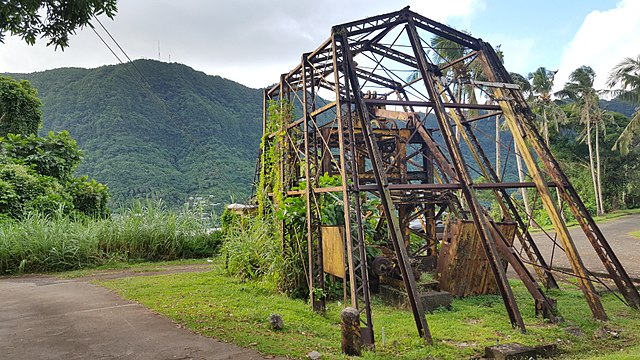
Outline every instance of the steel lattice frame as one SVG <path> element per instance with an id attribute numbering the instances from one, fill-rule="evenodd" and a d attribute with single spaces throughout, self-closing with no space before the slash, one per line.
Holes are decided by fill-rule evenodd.
<path id="1" fill-rule="evenodd" d="M 310 296 L 315 310 L 324 310 L 324 299 L 316 298 L 314 289 L 324 287 L 320 218 L 319 194 L 336 193 L 344 205 L 348 281 L 351 305 L 364 312 L 366 336 L 373 340 L 369 282 L 365 248 L 362 202 L 371 197 L 379 198 L 389 235 L 408 295 L 419 334 L 430 343 L 431 337 L 409 262 L 406 240 L 410 233 L 409 221 L 424 216 L 431 254 L 435 255 L 435 221 L 445 208 L 473 221 L 477 229 L 512 325 L 526 330 L 499 257 L 509 262 L 532 295 L 541 314 L 554 314 L 553 301 L 546 296 L 539 284 L 557 288 L 554 277 L 528 231 L 528 218 L 523 220 L 507 189 L 533 188 L 539 194 L 594 316 L 605 321 L 607 317 L 552 195 L 556 191 L 571 210 L 623 296 L 632 307 L 640 308 L 640 296 L 624 269 L 535 127 L 532 114 L 518 86 L 514 84 L 495 51 L 488 43 L 419 15 L 406 8 L 399 11 L 335 26 L 330 37 L 313 52 L 304 54 L 299 65 L 281 77 L 280 83 L 265 91 L 265 127 L 268 121 L 267 100 L 288 99 L 303 113 L 298 119 L 289 119 L 280 131 L 285 132 L 280 170 L 283 196 L 304 196 L 307 207 L 307 231 Z M 501 115 L 533 182 L 503 182 L 502 171 L 493 164 L 482 147 L 474 124 Z M 492 191 L 505 219 L 516 223 L 518 244 L 527 257 L 522 259 L 507 241 L 477 197 L 479 191 Z M 393 137 L 394 132 L 408 131 L 402 153 L 384 150 L 384 141 Z M 332 171 L 340 175 L 342 185 L 328 188 L 318 187 L 318 179 L 323 173 Z M 472 177 L 472 169 L 480 173 L 487 182 L 475 183 Z M 473 100 L 473 96 L 463 96 L 462 89 L 483 99 L 483 105 Z M 455 59 L 442 54 L 455 47 L 459 54 Z M 437 126 L 427 127 L 428 115 L 435 116 Z M 306 182 L 305 190 L 290 190 L 302 180 Z M 264 134 L 266 141 L 274 141 L 274 134 Z M 535 278 L 525 264 L 534 264 Z M 463 146 L 472 157 L 463 157 Z"/>

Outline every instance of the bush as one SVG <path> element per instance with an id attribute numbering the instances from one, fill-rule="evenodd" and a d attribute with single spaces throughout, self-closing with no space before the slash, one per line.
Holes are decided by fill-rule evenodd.
<path id="1" fill-rule="evenodd" d="M 94 180 L 88 180 L 87 176 L 73 179 L 73 173 L 80 161 L 81 153 L 75 141 L 67 132 L 55 134 L 51 132 L 45 137 L 8 134 L 6 138 L 0 137 L 0 192 L 0 214 L 19 219 L 32 210 L 48 215 L 62 208 L 67 213 L 75 212 L 94 218 L 104 218 L 110 216 L 107 204 L 109 197 L 108 188 Z"/>
<path id="2" fill-rule="evenodd" d="M 4 138 L 0 138 L 1 151 L 8 158 L 12 159 L 17 162 L 31 167 L 39 174 L 55 178 L 63 182 L 72 179 L 73 173 L 81 161 L 82 152 L 78 148 L 76 141 L 71 137 L 67 131 L 63 131 L 58 133 L 49 132 L 46 137 L 40 137 L 33 134 L 29 135 L 19 135 L 9 134 Z"/>
<path id="3" fill-rule="evenodd" d="M 41 175 L 30 168 L 19 164 L 0 164 L 0 198 L 0 212 L 14 218 L 21 218 L 30 211 L 40 211 L 46 213 L 50 213 L 60 208 L 69 210 L 73 207 L 70 197 L 66 194 L 62 185 L 55 179 L 51 177 Z"/>
<path id="4" fill-rule="evenodd" d="M 110 215 L 110 211 L 107 205 L 110 195 L 109 197 L 108 187 L 100 183 L 93 179 L 89 181 L 87 176 L 74 179 L 67 187 L 69 193 L 72 198 L 73 205 L 76 210 L 94 218 L 105 218 Z"/>

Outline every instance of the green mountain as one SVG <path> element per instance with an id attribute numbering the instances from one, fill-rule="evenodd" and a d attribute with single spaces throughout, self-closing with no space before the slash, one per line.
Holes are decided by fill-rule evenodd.
<path id="1" fill-rule="evenodd" d="M 127 203 L 136 198 L 155 197 L 177 206 L 185 202 L 189 197 L 206 196 L 216 202 L 243 201 L 250 195 L 261 132 L 262 104 L 262 90 L 251 89 L 221 77 L 207 75 L 180 64 L 145 60 L 138 60 L 132 63 L 90 69 L 68 68 L 29 74 L 10 74 L 13 78 L 29 80 L 38 90 L 44 105 L 43 110 L 44 125 L 41 132 L 68 130 L 84 151 L 85 157 L 76 175 L 86 175 L 108 185 L 113 196 L 112 205 Z M 495 158 L 494 123 L 489 120 L 476 123 L 479 139 L 491 160 Z M 502 171 L 508 174 L 506 181 L 514 181 L 515 163 L 511 147 L 507 145 L 502 151 Z M 628 115 L 634 110 L 634 106 L 616 101 L 603 102 L 605 107 Z M 463 144 L 462 150 L 468 160 L 472 159 L 468 150 Z M 436 127 L 435 121 L 430 118 L 428 127 Z M 504 143 L 510 144 L 510 137 L 505 134 Z M 433 135 L 439 139 L 438 132 Z"/>
<path id="2" fill-rule="evenodd" d="M 41 132 L 67 130 L 77 140 L 85 155 L 77 175 L 88 175 L 109 186 L 114 204 L 130 202 L 134 198 L 158 197 L 173 205 L 180 205 L 190 196 L 212 196 L 215 202 L 228 202 L 232 200 L 244 200 L 250 193 L 261 132 L 262 114 L 262 92 L 216 76 L 210 76 L 181 64 L 144 60 L 138 60 L 132 63 L 88 69 L 64 68 L 29 74 L 10 74 L 13 78 L 29 80 L 38 90 L 43 103 L 43 127 Z"/>

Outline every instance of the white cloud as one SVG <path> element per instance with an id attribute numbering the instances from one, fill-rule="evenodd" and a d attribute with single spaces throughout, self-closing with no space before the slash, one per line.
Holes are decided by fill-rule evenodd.
<path id="1" fill-rule="evenodd" d="M 265 86 L 278 80 L 279 74 L 287 72 L 299 62 L 301 54 L 314 49 L 329 36 L 332 25 L 397 10 L 410 3 L 412 10 L 438 21 L 445 22 L 451 19 L 463 20 L 484 7 L 484 0 L 461 0 L 445 2 L 438 0 L 404 0 L 396 3 L 383 0 L 320 0 L 312 2 L 293 0 L 270 2 L 259 0 L 214 1 L 192 0 L 177 2 L 173 0 L 123 0 L 118 2 L 119 10 L 114 20 L 102 19 L 103 23 L 132 58 L 158 58 L 158 41 L 160 41 L 161 60 L 180 62 L 212 75 L 219 75 L 253 87 Z M 63 52 L 44 46 L 45 40 L 32 47 L 14 37 L 6 37 L 6 44 L 0 44 L 0 72 L 29 72 L 61 67 L 94 67 L 118 62 L 88 27 L 71 38 L 70 47 Z"/>
<path id="2" fill-rule="evenodd" d="M 534 38 L 528 37 L 523 38 L 515 37 L 502 33 L 497 34 L 490 34 L 486 38 L 495 48 L 499 45 L 504 55 L 504 63 L 505 67 L 508 71 L 523 74 L 526 76 L 530 70 L 532 54 L 534 54 L 535 42 Z"/>
<path id="3" fill-rule="evenodd" d="M 556 89 L 562 88 L 570 73 L 577 68 L 583 65 L 591 66 L 595 71 L 597 75 L 594 86 L 597 89 L 603 89 L 610 70 L 625 57 L 636 57 L 640 52 L 640 5 L 640 1 L 634 0 L 623 0 L 613 9 L 605 11 L 594 11 L 587 15 L 582 25 L 571 42 L 565 47 L 560 64 L 560 70 L 556 76 Z"/>

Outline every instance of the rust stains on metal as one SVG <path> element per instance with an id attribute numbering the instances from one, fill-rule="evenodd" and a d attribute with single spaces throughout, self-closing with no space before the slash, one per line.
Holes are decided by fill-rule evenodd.
<path id="1" fill-rule="evenodd" d="M 536 129 L 528 104 L 489 44 L 406 9 L 334 26 L 330 37 L 312 52 L 303 54 L 299 65 L 280 77 L 280 82 L 265 91 L 263 144 L 280 150 L 281 157 L 272 162 L 261 152 L 260 163 L 277 167 L 282 182 L 276 186 L 264 182 L 263 194 L 279 193 L 273 199 L 304 196 L 307 239 L 309 295 L 315 310 L 324 310 L 324 298 L 316 295 L 325 290 L 324 273 L 342 276 L 346 301 L 364 315 L 363 339 L 374 339 L 370 297 L 376 275 L 370 271 L 372 250 L 385 249 L 384 259 L 398 272 L 409 300 L 418 332 L 428 344 L 432 342 L 429 326 L 420 302 L 414 256 L 438 258 L 442 286 L 461 296 L 496 291 L 501 295 L 512 325 L 526 330 L 504 271 L 511 265 L 534 299 L 538 313 L 551 317 L 555 315 L 554 301 L 545 294 L 543 286 L 559 286 L 528 230 L 532 217 L 521 210 L 510 189 L 528 188 L 540 196 L 595 318 L 606 319 L 606 314 L 551 194 L 556 191 L 568 205 L 623 296 L 632 307 L 640 308 L 639 293 Z M 269 100 L 288 100 L 296 113 L 274 129 L 267 109 Z M 519 178 L 505 172 L 517 155 L 524 161 L 529 181 L 504 181 Z M 342 214 L 330 224 L 322 216 L 327 198 L 342 207 Z M 443 226 L 449 220 L 451 243 L 439 245 Z M 507 130 L 493 125 L 501 119 L 507 122 Z M 320 180 L 335 176 L 337 180 L 323 186 Z M 341 233 L 329 233 L 326 226 L 344 229 Z M 409 252 L 406 246 L 418 243 L 418 248 Z M 492 149 L 482 144 L 488 136 Z M 489 158 L 502 149 L 505 155 Z M 266 176 L 263 165 L 258 176 Z M 520 154 L 512 152 L 515 142 Z M 492 138 L 489 128 L 498 133 Z M 290 230 L 282 224 L 283 234 Z"/>

